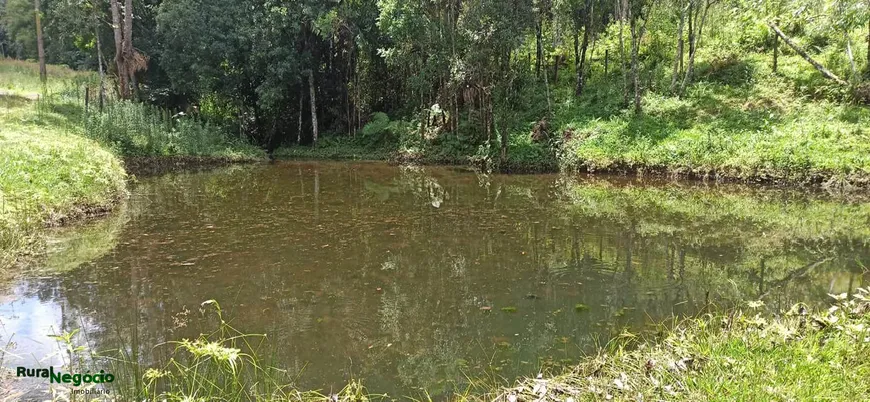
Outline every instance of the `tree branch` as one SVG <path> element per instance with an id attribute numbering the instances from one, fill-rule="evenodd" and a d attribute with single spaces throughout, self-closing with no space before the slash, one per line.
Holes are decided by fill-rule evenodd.
<path id="1" fill-rule="evenodd" d="M 784 42 L 808 62 L 816 68 L 823 76 L 836 82 L 841 85 L 846 86 L 849 84 L 830 71 L 810 56 L 798 45 L 783 33 L 777 25 L 772 22 L 768 22 L 768 24 L 778 36 L 782 38 Z"/>

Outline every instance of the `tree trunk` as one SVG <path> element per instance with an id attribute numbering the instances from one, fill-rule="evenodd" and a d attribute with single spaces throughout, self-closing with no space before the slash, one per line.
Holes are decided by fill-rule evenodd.
<path id="1" fill-rule="evenodd" d="M 581 45 L 579 61 L 577 69 L 577 81 L 575 91 L 575 96 L 581 96 L 585 83 L 586 52 L 588 48 L 590 32 L 592 28 L 592 0 L 586 0 L 584 11 L 585 15 L 583 40 Z"/>
<path id="2" fill-rule="evenodd" d="M 696 35 L 696 28 L 698 11 L 697 0 L 690 0 L 688 11 L 688 40 L 689 48 L 687 65 L 685 71 L 684 77 L 679 88 L 678 95 L 682 96 L 693 75 L 694 69 L 694 58 L 697 44 Z"/>
<path id="3" fill-rule="evenodd" d="M 125 0 L 124 17 L 124 31 L 123 35 L 124 47 L 124 54 L 125 66 L 127 69 L 126 73 L 128 77 L 127 79 L 132 88 L 132 94 L 138 96 L 138 82 L 135 76 L 135 66 L 133 66 L 134 60 L 134 50 L 132 42 L 133 18 L 133 0 Z"/>
<path id="4" fill-rule="evenodd" d="M 536 62 L 535 69 L 536 77 L 540 78 L 544 52 L 543 53 L 542 35 L 542 31 L 543 19 L 539 17 L 536 27 Z"/>
<path id="5" fill-rule="evenodd" d="M 639 60 L 640 33 L 637 26 L 637 19 L 629 13 L 629 18 L 631 38 L 631 70 L 632 84 L 634 92 L 634 111 L 635 115 L 642 115 L 641 94 L 641 89 L 639 77 Z"/>
<path id="6" fill-rule="evenodd" d="M 798 45 L 785 35 L 775 23 L 769 22 L 768 24 L 784 42 L 821 73 L 825 77 L 834 81 L 842 85 L 847 85 L 849 84 L 830 71 L 810 56 Z"/>
<path id="7" fill-rule="evenodd" d="M 624 30 L 624 22 L 626 6 L 625 1 L 627 0 L 616 0 L 619 20 L 619 29 L 618 33 L 620 57 L 620 70 L 622 74 L 623 82 L 623 103 L 628 104 L 628 95 L 627 72 L 625 66 L 624 36 L 623 32 Z"/>
<path id="8" fill-rule="evenodd" d="M 503 167 L 507 159 L 508 155 L 508 151 L 509 135 L 507 127 L 503 122 L 500 134 L 501 156 L 501 162 Z M 490 95 L 489 108 L 489 112 L 492 116 L 492 101 Z M 495 118 L 491 117 L 492 121 Z"/>
<path id="9" fill-rule="evenodd" d="M 778 71 L 778 66 L 779 44 L 779 37 L 778 35 L 774 35 L 773 54 L 773 60 L 772 71 L 775 73 L 779 72 Z"/>
<path id="10" fill-rule="evenodd" d="M 681 72 L 684 44 L 683 34 L 686 14 L 686 9 L 681 2 L 680 5 L 680 18 L 677 32 L 676 51 L 672 73 L 671 85 L 670 88 L 671 92 L 675 91 L 679 76 Z"/>
<path id="11" fill-rule="evenodd" d="M 95 27 L 95 33 L 97 53 L 98 69 L 100 79 L 99 88 L 99 92 L 98 96 L 99 100 L 99 109 L 101 113 L 104 105 L 105 89 L 105 74 L 103 64 L 103 56 L 101 48 L 101 44 L 99 28 L 99 21 L 97 20 Z"/>
<path id="12" fill-rule="evenodd" d="M 124 44 L 124 51 L 131 54 L 133 49 L 132 44 L 133 12 L 133 4 L 132 0 L 125 0 L 124 19 L 124 30 L 123 34 Z"/>
<path id="13" fill-rule="evenodd" d="M 558 85 L 558 77 L 559 67 L 561 60 L 562 56 L 557 54 L 554 59 L 554 85 Z"/>
<path id="14" fill-rule="evenodd" d="M 580 27 L 575 23 L 574 29 L 573 42 L 574 55 L 575 67 L 575 72 L 578 77 L 578 81 L 580 78 L 580 67 L 581 61 L 580 63 L 579 48 L 579 33 Z"/>
<path id="15" fill-rule="evenodd" d="M 691 82 L 693 78 L 695 57 L 702 35 L 707 15 L 709 8 L 712 3 L 708 0 L 705 0 L 703 11 L 700 21 L 697 20 L 698 15 L 701 11 L 700 6 L 696 5 L 693 17 L 690 9 L 690 18 L 689 22 L 690 34 L 690 50 L 688 63 L 684 79 L 680 89 L 680 95 L 682 95 L 687 87 Z"/>
<path id="16" fill-rule="evenodd" d="M 548 113 L 548 117 L 553 115 L 552 110 L 550 97 L 549 84 L 546 72 L 543 77 L 544 77 L 545 89 L 547 99 Z"/>
<path id="17" fill-rule="evenodd" d="M 41 23 L 41 19 L 40 0 L 34 0 L 35 20 L 36 27 L 39 70 L 40 81 L 45 85 L 47 78 L 47 73 L 45 56 L 43 35 Z"/>
<path id="18" fill-rule="evenodd" d="M 298 120 L 297 141 L 297 145 L 301 145 L 301 139 L 303 124 L 302 125 L 303 113 L 303 108 L 304 86 L 300 84 L 300 89 L 298 107 L 299 107 L 298 112 Z"/>
<path id="19" fill-rule="evenodd" d="M 124 55 L 124 45 L 119 0 L 110 0 L 110 8 L 112 16 L 112 23 L 115 46 L 115 56 L 114 60 L 116 65 L 118 80 L 119 94 L 122 99 L 127 99 L 129 96 L 129 90 L 126 71 L 127 70 Z"/>
<path id="20" fill-rule="evenodd" d="M 318 122 L 317 118 L 316 95 L 316 91 L 315 87 L 314 74 L 313 70 L 309 70 L 309 75 L 308 79 L 309 83 L 310 99 L 311 112 L 312 126 L 312 131 L 313 145 L 316 149 L 318 138 Z"/>
<path id="21" fill-rule="evenodd" d="M 858 77 L 855 62 L 854 57 L 851 46 L 851 40 L 846 32 L 846 53 L 850 64 L 851 74 L 851 78 L 852 82 L 857 82 Z"/>

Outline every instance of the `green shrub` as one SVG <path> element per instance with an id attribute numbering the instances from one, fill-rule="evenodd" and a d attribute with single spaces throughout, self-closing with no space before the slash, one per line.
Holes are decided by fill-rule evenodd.
<path id="1" fill-rule="evenodd" d="M 90 113 L 84 119 L 84 134 L 106 145 L 122 156 L 203 156 L 226 157 L 235 159 L 262 158 L 264 152 L 244 140 L 232 137 L 221 128 L 193 117 L 189 117 L 182 114 L 171 116 L 168 111 L 139 103 L 123 101 L 107 105 L 102 113 Z"/>

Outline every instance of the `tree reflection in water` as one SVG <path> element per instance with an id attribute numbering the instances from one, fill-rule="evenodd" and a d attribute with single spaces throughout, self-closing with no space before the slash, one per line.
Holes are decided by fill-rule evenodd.
<path id="1" fill-rule="evenodd" d="M 215 317 L 197 313 L 200 301 L 218 299 L 234 326 L 247 332 L 268 334 L 265 350 L 275 365 L 289 370 L 305 388 L 338 389 L 350 378 L 362 379 L 371 390 L 403 396 L 425 388 L 432 396 L 462 384 L 468 376 L 492 375 L 508 379 L 569 362 L 625 329 L 637 332 L 668 317 L 692 315 L 706 308 L 722 308 L 748 300 L 762 299 L 775 310 L 799 300 L 824 302 L 828 292 L 846 292 L 869 283 L 870 204 L 781 191 L 724 186 L 681 185 L 544 176 L 490 176 L 446 168 L 399 167 L 373 163 L 282 162 L 263 166 L 233 167 L 205 173 L 175 174 L 144 180 L 135 190 L 120 226 L 103 251 L 73 268 L 51 271 L 53 261 L 70 261 L 55 252 L 40 265 L 46 273 L 24 279 L 12 292 L 12 300 L 34 298 L 61 311 L 63 329 L 85 325 L 89 343 L 98 351 L 119 349 L 149 366 L 166 359 L 172 348 L 152 346 L 171 340 L 194 337 L 216 326 Z M 40 333 L 15 335 L 38 338 Z"/>

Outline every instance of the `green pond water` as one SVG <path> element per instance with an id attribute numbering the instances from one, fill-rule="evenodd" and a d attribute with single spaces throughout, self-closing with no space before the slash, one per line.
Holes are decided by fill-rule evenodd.
<path id="1" fill-rule="evenodd" d="M 5 284 L 0 311 L 0 341 L 10 346 L 2 364 L 43 367 L 62 364 L 57 344 L 47 335 L 81 327 L 80 341 L 96 352 L 122 348 L 150 368 L 166 361 L 172 347 L 157 345 L 215 330 L 215 315 L 199 312 L 202 301 L 216 299 L 233 327 L 247 333 L 268 334 L 264 345 L 271 364 L 288 370 L 300 388 L 338 391 L 349 379 L 361 379 L 371 392 L 405 395 L 442 395 L 465 385 L 467 376 L 508 380 L 566 366 L 623 331 L 644 332 L 660 321 L 761 299 L 769 309 L 788 308 L 793 302 L 827 303 L 828 295 L 870 285 L 870 204 L 784 190 L 557 175 L 486 175 L 455 168 L 394 166 L 372 163 L 278 162 L 142 179 L 133 189 L 129 201 L 110 217 L 53 233 L 46 256 L 34 263 L 17 282 Z"/>

